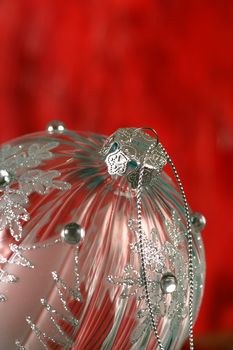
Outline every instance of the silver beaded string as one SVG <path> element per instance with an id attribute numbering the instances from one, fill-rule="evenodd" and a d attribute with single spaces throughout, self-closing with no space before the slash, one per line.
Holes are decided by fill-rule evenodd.
<path id="1" fill-rule="evenodd" d="M 194 287 L 194 282 L 193 259 L 193 243 L 192 230 L 190 214 L 188 205 L 184 189 L 177 171 L 175 166 L 167 152 L 163 146 L 162 145 L 162 149 L 171 167 L 177 182 L 182 198 L 182 199 L 184 205 L 186 222 L 187 226 L 187 230 L 188 252 L 188 258 L 189 264 L 188 262 L 189 284 L 189 336 L 190 350 L 194 350 L 194 346 L 193 325 L 193 309 Z"/>
<path id="2" fill-rule="evenodd" d="M 148 306 L 149 310 L 151 326 L 158 343 L 160 350 L 164 350 L 161 341 L 157 328 L 155 321 L 154 313 L 152 303 L 150 297 L 149 291 L 149 287 L 146 275 L 145 261 L 143 247 L 142 224 L 142 184 L 144 172 L 145 165 L 145 161 L 152 148 L 156 145 L 155 144 L 154 142 L 147 150 L 145 155 L 144 160 L 139 173 L 139 177 L 137 189 L 137 217 L 138 231 L 139 243 L 138 241 L 139 247 L 139 254 L 141 262 L 141 276 L 145 291 L 146 302 Z M 157 146 L 157 141 L 156 144 Z"/>
<path id="3" fill-rule="evenodd" d="M 164 350 L 157 328 L 154 315 L 152 303 L 150 297 L 149 291 L 149 287 L 146 275 L 145 261 L 143 248 L 142 225 L 142 188 L 143 178 L 146 160 L 150 153 L 153 147 L 156 147 L 158 143 L 158 138 L 146 151 L 142 165 L 140 169 L 137 190 L 137 216 L 139 244 L 139 254 L 141 262 L 141 270 L 142 280 L 145 290 L 145 294 L 146 300 L 149 310 L 151 325 L 152 329 L 157 340 L 158 344 L 160 350 Z M 187 224 L 188 244 L 189 270 L 189 285 L 190 289 L 189 296 L 189 334 L 190 350 L 194 350 L 193 327 L 193 301 L 194 285 L 193 262 L 193 244 L 192 235 L 191 222 L 188 205 L 185 193 L 182 184 L 175 166 L 167 152 L 162 145 L 162 149 L 172 169 L 182 196 L 182 200 L 184 205 L 186 222 Z"/>

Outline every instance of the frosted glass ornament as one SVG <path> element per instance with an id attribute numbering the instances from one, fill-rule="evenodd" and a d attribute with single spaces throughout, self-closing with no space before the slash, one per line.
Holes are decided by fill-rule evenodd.
<path id="1" fill-rule="evenodd" d="M 142 281 L 138 238 L 136 197 L 138 176 L 134 171 L 139 160 L 130 163 L 132 154 L 124 154 L 121 160 L 121 174 L 109 173 L 105 157 L 114 161 L 112 153 L 117 152 L 113 142 L 105 137 L 91 133 L 71 132 L 63 128 L 55 133 L 50 126 L 50 131 L 23 136 L 2 147 L 0 151 L 0 171 L 6 171 L 7 181 L 0 186 L 0 311 L 0 350 L 76 349 L 81 350 L 128 350 L 157 349 L 157 342 L 151 329 Z M 179 349 L 188 335 L 188 316 L 189 286 L 187 232 L 184 209 L 180 194 L 173 182 L 162 168 L 164 164 L 157 153 L 155 159 L 160 160 L 156 175 L 152 177 L 149 163 L 142 194 L 143 246 L 146 270 L 157 327 L 164 349 Z M 194 295 L 193 313 L 197 316 L 203 293 L 205 269 L 205 260 L 200 232 L 193 229 Z M 76 223 L 85 230 L 85 235 L 74 244 L 61 238 L 66 224 Z M 174 275 L 174 279 L 165 279 L 168 273 Z M 165 292 L 161 287 L 161 283 L 167 288 Z M 128 169 L 131 175 L 123 173 Z"/>

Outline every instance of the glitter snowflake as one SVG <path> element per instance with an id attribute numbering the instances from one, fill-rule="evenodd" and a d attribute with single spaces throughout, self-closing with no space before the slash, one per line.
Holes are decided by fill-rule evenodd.
<path id="1" fill-rule="evenodd" d="M 59 275 L 57 271 L 52 271 L 51 275 L 54 282 L 57 293 L 57 301 L 63 309 L 57 310 L 57 303 L 54 307 L 47 298 L 41 298 L 40 303 L 44 309 L 44 316 L 47 315 L 48 319 L 53 327 L 53 334 L 49 334 L 51 330 L 43 330 L 31 316 L 26 317 L 26 322 L 31 329 L 36 339 L 37 343 L 42 345 L 45 349 L 49 350 L 50 348 L 49 343 L 53 346 L 68 350 L 74 345 L 77 332 L 80 325 L 80 321 L 76 317 L 70 307 L 69 302 L 71 300 L 82 303 L 83 299 L 80 289 L 79 261 L 78 256 L 80 247 L 76 246 L 73 251 L 74 261 L 74 282 L 72 286 L 68 285 L 66 281 Z M 58 239 L 40 244 L 36 244 L 29 247 L 25 247 L 21 246 L 16 248 L 19 255 L 20 263 L 21 264 L 23 257 L 19 252 L 42 249 L 46 249 L 58 244 L 65 244 L 59 237 Z M 15 344 L 19 350 L 27 350 L 28 348 L 24 346 L 20 340 L 16 338 Z M 72 328 L 72 332 L 67 332 L 60 324 L 64 322 Z M 34 266 L 30 261 L 29 263 L 31 268 Z M 54 302 L 54 295 L 53 300 Z"/>
<path id="2" fill-rule="evenodd" d="M 157 238 L 157 233 L 155 229 L 151 230 L 151 235 L 152 239 L 148 239 L 148 238 L 144 232 L 142 235 L 142 245 L 144 253 L 144 260 L 146 268 L 150 270 L 151 271 L 155 271 L 159 273 L 161 273 L 165 268 L 165 257 L 163 253 L 163 249 L 160 248 L 159 242 Z M 139 250 L 140 252 L 138 240 L 136 243 L 132 243 L 131 246 L 131 250 L 139 255 Z M 138 236 L 137 231 L 135 231 L 137 237 L 138 239 Z M 133 229 L 132 228 L 131 224 L 129 224 L 131 229 Z"/>
<path id="3" fill-rule="evenodd" d="M 61 175 L 57 170 L 46 171 L 37 169 L 37 167 L 47 160 L 53 157 L 51 150 L 58 146 L 59 142 L 50 142 L 42 145 L 36 144 L 30 145 L 26 150 L 22 145 L 15 146 L 5 145 L 0 151 L 0 172 L 8 177 L 5 182 L 2 174 L 0 185 L 0 230 L 8 229 L 17 242 L 22 238 L 23 230 L 22 226 L 23 222 L 28 221 L 30 217 L 27 207 L 29 203 L 29 196 L 33 193 L 37 193 L 43 195 L 52 189 L 66 190 L 70 188 L 70 185 L 64 181 L 54 180 Z"/>
<path id="4" fill-rule="evenodd" d="M 170 219 L 165 220 L 165 227 L 169 237 L 169 239 L 172 243 L 172 245 L 177 249 L 182 242 L 184 238 L 185 229 L 182 227 L 182 223 L 180 218 L 175 210 L 173 210 L 172 213 L 172 218 Z"/>
<path id="5" fill-rule="evenodd" d="M 130 264 L 126 265 L 122 276 L 109 276 L 108 281 L 113 284 L 124 287 L 121 293 L 121 298 L 126 299 L 135 296 L 138 303 L 137 317 L 142 320 L 142 321 L 135 330 L 132 336 L 132 342 L 136 342 L 150 326 L 150 318 L 148 306 L 147 307 L 143 280 L 140 269 L 136 268 L 139 263 L 139 246 L 138 239 L 137 222 L 134 220 L 129 220 L 129 227 L 134 236 L 135 240 L 134 242 L 130 244 Z M 148 287 L 151 300 L 153 304 L 153 312 L 156 318 L 164 314 L 165 310 L 165 299 L 160 287 L 160 281 L 162 272 L 166 271 L 166 258 L 164 255 L 163 248 L 159 242 L 156 229 L 152 229 L 150 236 L 150 239 L 143 231 L 142 238 L 143 246 Z"/>
<path id="6" fill-rule="evenodd" d="M 166 315 L 170 320 L 175 317 L 179 321 L 187 316 L 187 308 L 185 304 L 187 289 L 187 280 L 188 282 L 187 269 L 188 265 L 184 258 L 180 244 L 182 241 L 182 227 L 181 222 L 177 220 L 178 216 L 176 212 L 172 212 L 172 218 L 165 221 L 164 226 L 170 240 L 161 243 L 159 239 L 157 229 L 153 228 L 148 236 L 145 232 L 142 232 L 142 243 L 148 288 L 151 302 L 153 306 L 153 312 L 156 322 L 162 317 Z M 130 245 L 130 263 L 126 265 L 121 276 L 109 276 L 107 280 L 111 283 L 122 287 L 121 298 L 126 299 L 131 297 L 135 297 L 138 303 L 138 307 L 137 316 L 141 321 L 136 327 L 131 337 L 133 343 L 137 342 L 150 328 L 150 315 L 148 306 L 146 302 L 146 296 L 140 267 L 139 238 L 136 220 L 129 220 L 129 228 L 133 234 L 134 240 Z M 163 292 L 160 285 L 162 275 L 167 272 L 167 265 L 169 261 L 170 268 L 176 277 L 178 282 L 177 291 L 172 294 L 168 295 Z"/>

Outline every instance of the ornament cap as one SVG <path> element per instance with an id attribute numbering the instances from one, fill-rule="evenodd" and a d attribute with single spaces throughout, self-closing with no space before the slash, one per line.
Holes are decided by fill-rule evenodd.
<path id="1" fill-rule="evenodd" d="M 128 179 L 134 189 L 137 187 L 137 180 L 140 169 L 143 163 L 150 174 L 150 176 L 146 176 L 143 182 L 144 186 L 152 181 L 153 175 L 157 175 L 162 171 L 163 167 L 167 164 L 167 160 L 162 148 L 162 145 L 159 143 L 156 131 L 150 128 L 120 128 L 106 140 L 100 152 L 105 158 L 109 174 L 122 176 L 126 174 L 130 174 Z M 147 151 L 151 146 L 151 153 L 144 159 Z M 148 132 L 152 133 L 153 136 L 149 135 Z"/>

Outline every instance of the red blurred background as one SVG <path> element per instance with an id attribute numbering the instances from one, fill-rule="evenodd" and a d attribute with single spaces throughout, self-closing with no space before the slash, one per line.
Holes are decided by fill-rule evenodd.
<path id="1" fill-rule="evenodd" d="M 79 0 L 1 0 L 0 5 L 0 108 L 1 122 L 0 141 L 4 142 L 22 134 L 44 129 L 50 120 L 57 119 L 64 121 L 68 128 L 93 131 L 107 135 L 120 126 L 150 126 L 157 130 L 161 141 L 167 148 L 178 168 L 192 208 L 203 213 L 208 223 L 203 235 L 206 250 L 207 268 L 207 277 L 204 301 L 195 328 L 196 339 L 199 349 L 233 349 L 233 271 L 232 267 L 233 225 L 231 216 L 233 207 L 233 3 L 229 0 L 113 0 L 109 1 Z"/>

